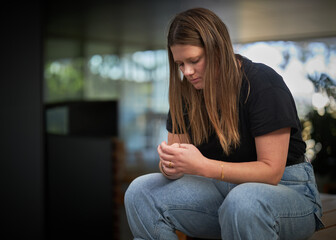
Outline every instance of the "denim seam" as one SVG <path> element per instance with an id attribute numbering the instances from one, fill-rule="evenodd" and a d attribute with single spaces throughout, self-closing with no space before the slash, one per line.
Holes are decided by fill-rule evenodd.
<path id="1" fill-rule="evenodd" d="M 273 227 L 274 228 L 277 235 L 279 236 L 280 232 L 280 224 L 279 224 L 281 220 L 281 219 L 292 218 L 290 219 L 296 218 L 300 218 L 308 216 L 312 214 L 315 214 L 314 211 L 312 211 L 299 215 L 287 216 L 283 216 L 277 215 L 279 216 L 275 217 L 275 221 Z"/>
<path id="2" fill-rule="evenodd" d="M 138 216 L 141 214 L 139 212 L 137 206 L 136 204 L 134 208 Z M 155 235 L 157 235 L 156 230 L 154 232 Z M 133 202 L 135 202 L 133 198 L 132 201 Z M 155 238 L 154 237 L 154 239 L 155 239 Z"/>
<path id="3" fill-rule="evenodd" d="M 218 214 L 214 214 L 208 211 L 203 210 L 199 210 L 195 208 L 190 208 L 183 206 L 172 205 L 169 207 L 168 205 L 167 207 L 163 209 L 163 213 L 168 212 L 166 211 L 182 210 L 186 210 L 200 213 L 204 213 L 209 215 L 211 216 L 218 217 Z"/>
<path id="4" fill-rule="evenodd" d="M 184 210 L 200 213 L 208 215 L 212 217 L 218 218 L 218 214 L 217 213 L 215 214 L 211 213 L 208 211 L 204 211 L 191 208 L 187 208 L 184 206 L 179 207 L 173 206 L 175 207 L 167 207 L 164 211 L 163 209 L 163 214 L 164 216 L 166 212 L 177 210 L 177 211 L 180 210 Z M 155 232 L 157 231 L 157 226 L 160 224 L 156 224 L 155 228 Z M 176 230 L 177 228 L 172 224 L 170 224 L 174 226 L 171 227 Z M 159 234 L 155 233 L 156 235 L 157 237 L 158 235 Z"/>
<path id="5" fill-rule="evenodd" d="M 158 223 L 155 224 L 154 229 L 154 239 L 160 240 L 159 239 L 161 238 L 158 238 L 162 235 L 160 233 L 162 229 L 162 227 L 163 229 L 165 225 L 159 226 L 161 225 L 159 221 Z M 167 231 L 169 231 L 172 229 L 166 228 Z M 175 229 L 174 227 L 173 229 Z"/>
<path id="6" fill-rule="evenodd" d="M 280 232 L 279 221 L 280 217 L 276 217 L 273 219 L 275 219 L 273 227 L 273 230 L 274 228 L 277 235 L 278 237 Z"/>
<path id="7" fill-rule="evenodd" d="M 314 214 L 315 212 L 315 208 L 311 208 L 313 209 L 309 209 L 309 210 L 298 213 L 298 212 L 293 213 L 279 214 L 276 215 L 275 218 L 298 218 L 307 216 L 311 214 Z"/>

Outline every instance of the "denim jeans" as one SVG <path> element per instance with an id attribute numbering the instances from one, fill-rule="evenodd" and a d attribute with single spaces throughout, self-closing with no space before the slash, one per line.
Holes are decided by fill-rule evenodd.
<path id="1" fill-rule="evenodd" d="M 179 230 L 192 237 L 215 239 L 256 239 L 260 240 L 285 239 L 307 239 L 318 229 L 323 227 L 320 217 L 322 212 L 320 200 L 315 181 L 313 169 L 310 163 L 307 162 L 286 167 L 281 183 L 276 186 L 260 183 L 246 183 L 238 185 L 198 176 L 187 175 L 177 180 L 169 180 L 160 173 L 155 173 L 142 176 L 134 180 L 127 189 L 125 196 L 125 206 L 129 225 L 135 239 L 178 240 L 174 230 Z"/>

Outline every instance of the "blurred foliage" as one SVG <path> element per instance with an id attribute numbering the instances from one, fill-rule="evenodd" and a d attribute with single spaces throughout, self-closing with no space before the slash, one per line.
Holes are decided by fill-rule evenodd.
<path id="1" fill-rule="evenodd" d="M 323 73 L 319 75 L 320 74 L 316 73 L 313 75 L 308 75 L 307 77 L 313 84 L 316 92 L 321 91 L 322 91 L 326 92 L 329 97 L 333 97 L 335 100 L 336 96 L 336 86 L 335 81 L 332 80 L 328 75 Z"/>
<path id="2" fill-rule="evenodd" d="M 56 102 L 68 100 L 80 100 L 83 95 L 83 81 L 84 83 L 83 74 L 83 59 L 72 59 L 70 60 L 62 60 L 50 62 L 46 64 L 45 71 L 45 81 L 46 85 L 45 98 L 45 102 L 49 103 L 52 102 Z"/>
<path id="3" fill-rule="evenodd" d="M 308 75 L 308 78 L 314 85 L 316 92 L 321 92 L 326 93 L 330 100 L 330 103 L 325 106 L 321 114 L 321 109 L 312 109 L 312 111 L 308 113 L 303 123 L 303 128 L 302 135 L 307 144 L 307 155 L 314 153 L 312 159 L 311 158 L 316 173 L 329 176 L 333 179 L 336 179 L 336 111 L 334 106 L 336 95 L 336 86 L 335 81 L 325 74 L 316 74 L 314 75 Z"/>
<path id="4" fill-rule="evenodd" d="M 307 119 L 312 124 L 312 129 L 310 135 L 314 143 L 312 147 L 316 154 L 312 162 L 313 165 L 316 172 L 322 175 L 328 175 L 332 177 L 336 177 L 336 119 L 330 115 L 332 114 L 327 113 L 322 116 L 318 114 L 316 110 L 314 110 L 308 114 Z"/>

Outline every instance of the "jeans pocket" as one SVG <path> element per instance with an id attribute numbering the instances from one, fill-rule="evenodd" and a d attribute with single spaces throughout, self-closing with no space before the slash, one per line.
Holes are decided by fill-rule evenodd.
<path id="1" fill-rule="evenodd" d="M 316 230 L 320 229 L 324 227 L 324 225 L 321 220 L 322 212 L 322 205 L 320 199 L 320 195 L 318 191 L 315 179 L 313 168 L 311 164 L 307 162 L 298 164 L 287 167 L 286 168 L 280 183 L 298 192 L 303 195 L 311 201 L 314 205 L 314 211 L 316 223 Z"/>
<path id="2" fill-rule="evenodd" d="M 298 192 L 299 193 L 304 195 L 313 201 L 315 199 L 314 195 L 310 189 L 308 185 L 309 185 L 310 176 L 309 172 L 307 172 L 304 166 L 304 163 L 300 164 L 292 165 L 290 166 L 285 168 L 285 169 L 284 173 L 280 182 L 280 184 L 284 185 Z"/>
<path id="3" fill-rule="evenodd" d="M 280 183 L 304 195 L 310 199 L 315 203 L 319 204 L 320 203 L 319 192 L 318 192 L 315 180 L 313 169 L 311 164 L 307 162 L 299 164 L 293 165 L 286 167 Z"/>

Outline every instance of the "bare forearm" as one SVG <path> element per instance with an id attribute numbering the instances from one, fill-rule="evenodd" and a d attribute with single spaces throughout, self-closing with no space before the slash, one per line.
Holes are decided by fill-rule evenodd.
<path id="1" fill-rule="evenodd" d="M 208 159 L 200 170 L 199 175 L 206 177 L 213 178 L 221 180 L 238 184 L 248 182 L 258 182 L 271 184 L 276 185 L 280 181 L 283 171 L 275 169 L 270 165 L 264 162 L 259 161 L 236 163 L 225 162 L 213 160 Z"/>
<path id="2" fill-rule="evenodd" d="M 202 172 L 206 177 L 217 178 L 222 175 L 222 173 L 217 173 L 223 169 L 223 179 L 225 181 L 236 183 L 253 182 L 261 182 L 275 185 L 279 183 L 285 169 L 288 152 L 290 136 L 290 128 L 283 128 L 255 138 L 257 157 L 257 161 L 237 163 L 223 162 L 211 160 L 207 159 L 207 160 L 202 168 Z"/>

